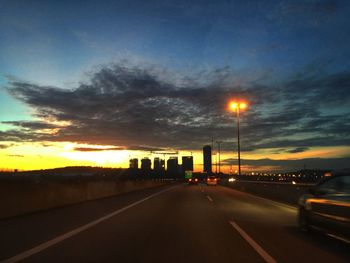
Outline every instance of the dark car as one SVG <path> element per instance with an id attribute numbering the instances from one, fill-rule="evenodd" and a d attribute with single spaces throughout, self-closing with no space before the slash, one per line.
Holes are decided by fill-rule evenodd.
<path id="1" fill-rule="evenodd" d="M 309 189 L 307 193 L 300 197 L 299 202 L 299 215 L 298 217 L 299 225 L 303 231 L 312 229 L 320 231 L 328 235 L 350 243 L 350 173 L 341 173 L 326 178 L 319 183 L 314 188 Z"/>
<path id="2" fill-rule="evenodd" d="M 191 185 L 191 184 L 196 185 L 197 185 L 199 181 L 198 178 L 189 178 L 188 180 L 188 184 Z"/>
<path id="3" fill-rule="evenodd" d="M 207 179 L 207 185 L 217 186 L 217 181 L 218 179 L 214 176 L 209 176 Z"/>

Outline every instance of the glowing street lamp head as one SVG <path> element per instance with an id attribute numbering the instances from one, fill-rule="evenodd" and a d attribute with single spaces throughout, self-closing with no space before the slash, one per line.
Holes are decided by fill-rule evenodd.
<path id="1" fill-rule="evenodd" d="M 243 110 L 247 108 L 247 103 L 245 102 L 239 102 L 231 101 L 229 104 L 229 109 L 233 111 L 239 110 L 237 109 Z"/>
<path id="2" fill-rule="evenodd" d="M 238 103 L 236 102 L 230 102 L 229 107 L 231 110 L 236 110 L 238 107 Z"/>
<path id="3" fill-rule="evenodd" d="M 243 110 L 247 108 L 247 104 L 244 102 L 243 102 L 239 103 L 240 110 L 241 109 Z"/>

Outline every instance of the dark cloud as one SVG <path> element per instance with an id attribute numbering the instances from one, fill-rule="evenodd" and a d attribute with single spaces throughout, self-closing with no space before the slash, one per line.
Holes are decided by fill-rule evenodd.
<path id="1" fill-rule="evenodd" d="M 13 125 L 18 127 L 27 129 L 31 130 L 50 129 L 58 128 L 61 126 L 54 125 L 46 122 L 40 121 L 2 121 L 1 123 Z"/>
<path id="2" fill-rule="evenodd" d="M 292 149 L 287 151 L 287 152 L 292 153 L 298 153 L 303 152 L 309 149 L 308 147 L 299 147 Z"/>
<path id="3" fill-rule="evenodd" d="M 259 142 L 255 143 L 246 141 L 244 149 L 246 151 L 251 151 L 255 149 L 277 148 L 284 147 L 297 147 L 297 149 L 307 148 L 311 147 L 324 146 L 324 147 L 331 146 L 350 146 L 350 138 L 335 138 L 332 136 L 326 136 L 322 137 L 318 136 L 314 138 L 298 139 L 289 140 L 291 139 L 281 139 L 277 138 L 268 140 L 264 140 L 264 142 Z M 290 150 L 285 149 L 286 152 L 293 152 L 294 149 Z"/>
<path id="4" fill-rule="evenodd" d="M 125 150 L 125 148 L 119 147 L 113 147 L 99 148 L 83 147 L 76 147 L 75 146 L 74 151 L 88 152 L 105 151 L 114 151 Z"/>
<path id="5" fill-rule="evenodd" d="M 0 149 L 6 149 L 11 147 L 15 145 L 13 144 L 0 144 Z"/>
<path id="6" fill-rule="evenodd" d="M 5 122 L 19 128 L 0 132 L 0 140 L 13 141 L 66 141 L 82 143 L 109 145 L 135 150 L 198 149 L 210 141 L 212 136 L 225 142 L 222 145 L 224 150 L 236 148 L 236 127 L 234 114 L 227 112 L 226 107 L 229 98 L 241 98 L 249 101 L 250 108 L 242 114 L 241 125 L 242 149 L 247 151 L 268 148 L 283 148 L 291 152 L 301 151 L 313 146 L 329 146 L 350 145 L 349 129 L 350 125 L 349 109 L 350 101 L 350 72 L 326 73 L 315 70 L 315 66 L 304 68 L 301 73 L 291 77 L 287 80 L 273 86 L 253 81 L 237 81 L 238 75 L 228 67 L 210 71 L 199 72 L 190 76 L 175 77 L 160 68 L 126 66 L 122 63 L 100 68 L 98 72 L 91 74 L 91 82 L 80 84 L 76 89 L 64 89 L 48 86 L 42 86 L 12 79 L 6 88 L 13 96 L 35 109 L 35 116 L 43 121 L 24 122 L 19 121 Z M 63 127 L 44 122 L 48 118 L 59 121 L 65 121 L 71 125 Z M 56 129 L 55 133 L 49 134 L 44 129 Z"/>
<path id="7" fill-rule="evenodd" d="M 160 148 L 148 146 L 136 145 L 138 146 L 130 146 L 126 148 L 129 150 L 142 151 L 146 151 L 155 152 L 155 151 L 159 152 L 166 151 L 166 149 L 164 148 Z"/>
<path id="8" fill-rule="evenodd" d="M 49 138 L 51 138 L 46 135 L 38 133 L 34 131 L 30 131 L 18 130 L 11 129 L 13 130 L 1 131 L 0 132 L 0 141 L 4 141 L 21 142 L 27 142 L 42 141 L 49 140 Z"/>
<path id="9" fill-rule="evenodd" d="M 6 156 L 13 157 L 20 158 L 24 157 L 24 155 L 14 154 L 10 154 Z"/>
<path id="10" fill-rule="evenodd" d="M 106 147 L 102 148 L 86 147 L 75 147 L 74 150 L 77 151 L 85 152 L 102 151 L 117 151 L 126 150 L 145 151 L 158 151 L 160 152 L 166 150 L 163 148 L 158 148 L 154 147 L 137 145 L 138 146 L 119 147 Z"/>

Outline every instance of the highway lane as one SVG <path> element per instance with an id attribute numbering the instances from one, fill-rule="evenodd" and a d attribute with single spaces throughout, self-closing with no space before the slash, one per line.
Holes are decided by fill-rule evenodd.
<path id="1" fill-rule="evenodd" d="M 6 219 L 0 220 L 0 259 L 6 258 L 26 249 L 42 243 L 70 230 L 78 228 L 80 226 L 97 219 L 118 209 L 126 206 L 131 203 L 138 201 L 146 196 L 151 195 L 169 187 L 159 187 L 125 194 L 113 197 L 96 200 L 49 210 Z"/>
<path id="2" fill-rule="evenodd" d="M 0 221 L 0 230 L 2 234 L 0 238 L 0 259 L 9 258 L 57 237 L 119 210 L 131 204 L 135 205 L 45 249 L 24 259 L 22 262 L 224 262 L 308 262 L 317 260 L 319 262 L 350 262 L 349 246 L 321 235 L 305 235 L 296 229 L 296 209 L 288 206 L 257 197 L 225 187 L 191 186 L 180 185 L 162 192 L 168 188 L 157 188 L 48 211 Z M 150 196 L 150 198 L 139 203 L 134 203 Z"/>
<path id="3" fill-rule="evenodd" d="M 350 262 L 350 246 L 340 241 L 329 238 L 317 233 L 311 234 L 307 234 L 299 231 L 296 221 L 297 215 L 297 209 L 292 206 L 262 198 L 254 195 L 223 187 L 213 188 L 205 187 L 206 195 L 210 195 L 220 210 L 225 211 L 228 217 L 240 226 L 275 259 L 279 262 Z"/>

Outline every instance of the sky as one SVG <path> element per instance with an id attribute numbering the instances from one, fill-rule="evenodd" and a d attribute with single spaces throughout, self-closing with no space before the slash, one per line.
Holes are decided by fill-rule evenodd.
<path id="1" fill-rule="evenodd" d="M 249 105 L 240 115 L 242 171 L 286 171 L 304 168 L 337 169 L 350 167 L 350 33 L 350 2 L 346 0 L 236 1 L 43 1 L 0 0 L 0 169 L 40 169 L 73 165 L 95 165 L 111 167 L 128 167 L 128 158 L 163 157 L 150 152 L 179 151 L 179 156 L 193 154 L 197 171 L 202 170 L 202 146 L 214 142 L 213 163 L 218 159 L 216 141 L 221 141 L 221 159 L 224 173 L 234 169 L 237 164 L 237 113 L 228 110 L 229 100 L 244 101 Z"/>

